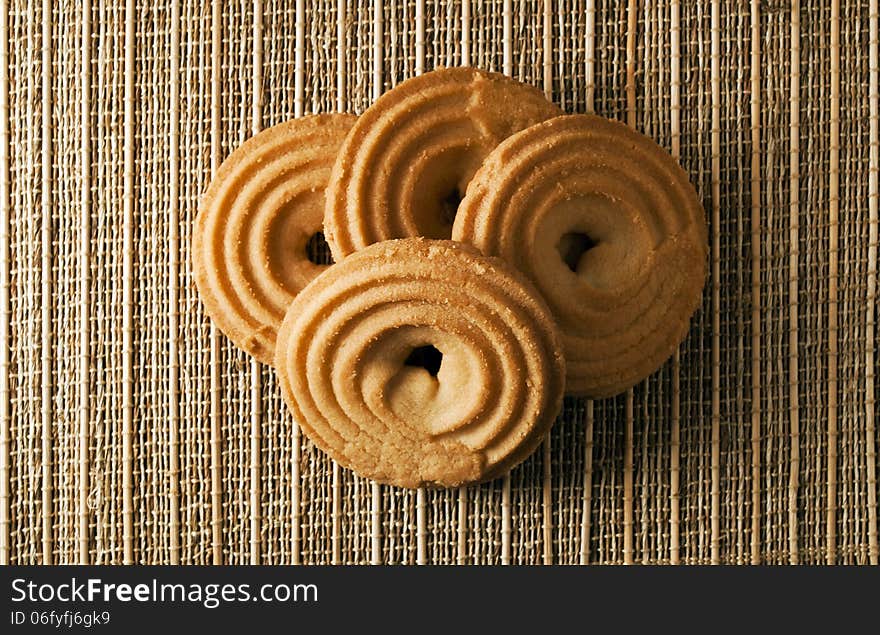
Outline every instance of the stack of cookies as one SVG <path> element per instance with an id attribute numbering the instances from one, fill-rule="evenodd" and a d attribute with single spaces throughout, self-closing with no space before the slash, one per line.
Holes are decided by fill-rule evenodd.
<path id="1" fill-rule="evenodd" d="M 269 128 L 246 142 L 221 165 L 204 198 L 196 223 L 193 249 L 195 280 L 209 316 L 232 341 L 260 361 L 275 365 L 285 401 L 308 438 L 341 464 L 377 481 L 408 487 L 455 486 L 498 477 L 536 450 L 558 414 L 564 393 L 595 398 L 621 393 L 656 370 L 677 348 L 698 305 L 706 274 L 707 238 L 704 211 L 685 173 L 671 156 L 650 139 L 617 122 L 590 115 L 565 115 L 538 90 L 504 76 L 469 68 L 440 69 L 409 80 L 383 95 L 360 116 L 334 114 L 309 116 Z M 325 236 L 336 264 L 316 264 L 314 244 Z"/>

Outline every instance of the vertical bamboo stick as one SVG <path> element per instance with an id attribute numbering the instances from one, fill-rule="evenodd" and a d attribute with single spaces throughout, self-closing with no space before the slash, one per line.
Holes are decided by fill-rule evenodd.
<path id="1" fill-rule="evenodd" d="M 827 445 L 828 449 L 827 478 L 826 544 L 826 563 L 833 564 L 836 558 L 836 538 L 838 423 L 837 419 L 838 399 L 838 304 L 839 216 L 840 128 L 840 0 L 831 0 L 831 80 L 830 147 L 829 198 L 829 271 L 828 330 L 829 338 L 828 361 L 828 380 Z"/>
<path id="2" fill-rule="evenodd" d="M 585 98 L 587 113 L 595 113 L 595 16 L 596 12 L 595 3 L 596 0 L 587 0 L 586 5 L 586 30 L 585 53 L 585 86 L 586 93 Z"/>
<path id="3" fill-rule="evenodd" d="M 789 558 L 792 564 L 797 564 L 799 559 L 797 535 L 797 499 L 800 463 L 798 357 L 799 331 L 798 317 L 799 301 L 798 293 L 799 281 L 798 263 L 799 255 L 799 140 L 800 80 L 800 15 L 799 0 L 791 0 L 790 101 L 790 136 L 789 273 L 789 420 L 791 440 L 788 497 Z"/>
<path id="4" fill-rule="evenodd" d="M 10 300 L 9 292 L 10 282 L 9 254 L 10 250 L 9 179 L 9 86 L 8 72 L 9 22 L 8 4 L 6 0 L 0 0 L 0 82 L 0 565 L 10 565 L 10 456 L 9 451 L 10 439 L 10 399 L 9 372 Z"/>
<path id="5" fill-rule="evenodd" d="M 751 0 L 750 8 L 751 26 L 751 66 L 750 70 L 751 104 L 751 274 L 752 281 L 751 366 L 751 402 L 752 488 L 751 563 L 760 564 L 761 527 L 760 512 L 760 490 L 761 404 L 761 374 L 760 370 L 761 350 L 761 177 L 761 128 L 760 74 L 761 54 L 759 0 Z"/>
<path id="6" fill-rule="evenodd" d="M 134 85 L 135 63 L 135 0 L 127 0 L 125 11 L 125 77 L 124 88 L 123 209 L 123 315 L 122 361 L 123 453 L 123 564 L 133 564 L 133 410 L 133 233 L 134 211 Z"/>
<path id="7" fill-rule="evenodd" d="M 712 242 L 711 258 L 712 320 L 711 421 L 712 425 L 711 438 L 711 563 L 720 564 L 720 501 L 721 497 L 720 484 L 720 181 L 721 177 L 720 142 L 721 83 L 720 78 L 720 0 L 713 0 L 711 8 L 711 168 Z"/>
<path id="8" fill-rule="evenodd" d="M 80 56 L 81 106 L 80 190 L 81 200 L 80 212 L 79 273 L 79 305 L 78 412 L 78 521 L 77 525 L 78 539 L 78 564 L 89 564 L 89 509 L 88 502 L 90 479 L 89 433 L 91 392 L 90 387 L 90 304 L 91 179 L 91 2 L 87 0 L 82 5 L 81 43 Z"/>
<path id="9" fill-rule="evenodd" d="M 170 200 L 169 219 L 169 304 L 170 308 L 169 323 L 169 354 L 170 360 L 169 379 L 170 471 L 171 512 L 170 525 L 171 540 L 170 561 L 174 566 L 180 563 L 180 450 L 180 383 L 179 379 L 180 361 L 179 293 L 180 245 L 180 185 L 180 0 L 173 0 L 171 8 L 170 79 L 170 119 L 169 196 Z"/>
<path id="10" fill-rule="evenodd" d="M 880 92 L 878 88 L 878 24 L 880 13 L 877 0 L 869 0 L 869 123 L 870 146 L 869 169 L 869 215 L 867 305 L 866 328 L 868 342 L 865 355 L 866 371 L 866 439 L 867 454 L 866 458 L 867 478 L 869 561 L 874 565 L 880 564 L 880 542 L 878 538 L 876 451 L 875 353 L 876 347 L 875 331 L 876 327 L 877 294 L 878 242 L 878 176 L 880 169 L 880 131 L 877 126 L 880 121 Z"/>
<path id="11" fill-rule="evenodd" d="M 42 443 L 41 462 L 42 470 L 42 564 L 49 565 L 53 563 L 53 543 L 52 456 L 52 336 L 52 217 L 52 75 L 52 3 L 48 0 L 43 0 L 42 11 L 42 150 L 41 159 L 42 176 L 41 199 L 41 277 L 42 311 L 41 347 Z"/>

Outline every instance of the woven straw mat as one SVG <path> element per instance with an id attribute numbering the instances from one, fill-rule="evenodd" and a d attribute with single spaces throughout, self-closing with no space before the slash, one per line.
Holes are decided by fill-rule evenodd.
<path id="1" fill-rule="evenodd" d="M 412 1 L 392 4 L 352 0 L 96 2 L 2 0 L 0 114 L 0 333 L 0 562 L 13 563 L 878 563 L 877 255 L 878 239 L 878 0 L 576 0 Z M 283 404 L 274 372 L 235 349 L 206 319 L 192 280 L 190 249 L 198 200 L 221 160 L 257 130 L 299 115 L 343 109 L 361 113 L 380 93 L 424 69 L 463 63 L 504 72 L 542 88 L 568 112 L 594 112 L 628 122 L 678 156 L 703 200 L 709 224 L 710 266 L 702 303 L 680 352 L 649 379 L 620 397 L 596 402 L 568 399 L 547 443 L 506 479 L 460 490 L 408 491 L 374 484 L 337 467 L 302 435 Z"/>

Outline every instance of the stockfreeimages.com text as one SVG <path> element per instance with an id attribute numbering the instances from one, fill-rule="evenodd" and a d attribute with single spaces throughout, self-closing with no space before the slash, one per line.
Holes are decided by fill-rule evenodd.
<path id="1" fill-rule="evenodd" d="M 265 584 L 254 589 L 248 584 L 167 584 L 152 578 L 150 583 L 127 584 L 123 583 L 105 583 L 101 579 L 91 578 L 81 581 L 73 577 L 69 583 L 54 584 L 40 583 L 22 578 L 12 580 L 12 602 L 60 603 L 116 603 L 142 602 L 149 603 L 198 603 L 209 609 L 215 608 L 222 603 L 251 602 L 268 602 L 318 603 L 318 587 L 314 584 Z"/>

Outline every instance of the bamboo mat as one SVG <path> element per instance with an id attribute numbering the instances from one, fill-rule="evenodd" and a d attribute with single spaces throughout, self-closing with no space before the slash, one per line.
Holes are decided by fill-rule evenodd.
<path id="1" fill-rule="evenodd" d="M 878 81 L 878 0 L 693 0 L 457 0 L 384 3 L 351 0 L 96 2 L 2 0 L 0 114 L 0 435 L 0 560 L 4 563 L 878 563 L 877 414 Z M 233 348 L 204 316 L 191 276 L 190 243 L 199 198 L 220 161 L 255 131 L 297 115 L 341 109 L 360 112 L 379 94 L 420 71 L 460 63 L 506 72 L 542 88 L 567 111 L 596 113 L 626 121 L 678 155 L 705 203 L 710 229 L 710 276 L 689 336 L 674 359 L 630 393 L 604 401 L 567 400 L 548 443 L 507 479 L 463 490 L 411 492 L 373 484 L 337 467 L 302 436 L 282 404 L 274 373 Z"/>

